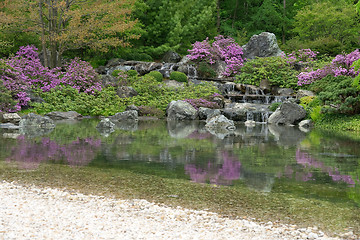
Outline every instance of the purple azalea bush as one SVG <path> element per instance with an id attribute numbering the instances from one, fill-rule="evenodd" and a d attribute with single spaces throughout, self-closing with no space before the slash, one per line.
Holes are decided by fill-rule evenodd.
<path id="1" fill-rule="evenodd" d="M 243 55 L 243 49 L 236 43 L 234 39 L 229 37 L 225 39 L 222 35 L 218 35 L 220 36 L 214 37 L 215 41 L 211 42 L 207 38 L 201 42 L 196 41 L 193 45 L 192 44 L 193 48 L 188 50 L 189 55 L 187 55 L 190 60 L 199 61 L 199 62 L 204 61 L 212 65 L 213 64 L 220 60 L 225 62 L 227 65 L 223 75 L 228 76 L 234 75 L 240 72 L 241 67 L 242 67 L 244 62 Z"/>
<path id="2" fill-rule="evenodd" d="M 342 54 L 338 55 L 332 60 L 331 64 L 322 68 L 313 71 L 305 72 L 301 72 L 298 76 L 298 84 L 299 86 L 311 84 L 313 82 L 321 79 L 327 76 L 327 75 L 331 75 L 335 77 L 340 76 L 346 76 L 355 77 L 360 73 L 350 66 L 357 60 L 360 59 L 360 54 L 359 49 L 357 49 L 349 54 Z"/>
<path id="3" fill-rule="evenodd" d="M 211 102 L 205 99 L 201 98 L 197 99 L 184 99 L 183 101 L 190 103 L 197 111 L 200 107 L 210 108 L 212 109 L 216 109 L 220 108 L 218 104 L 215 102 Z"/>
<path id="4" fill-rule="evenodd" d="M 26 106 L 30 100 L 29 94 L 30 90 L 39 89 L 44 92 L 46 92 L 58 86 L 64 85 L 68 85 L 76 89 L 80 92 L 84 92 L 90 94 L 94 94 L 95 90 L 101 91 L 101 86 L 96 73 L 89 63 L 82 61 L 78 58 L 73 59 L 66 67 L 66 72 L 61 72 L 61 68 L 55 68 L 51 69 L 44 67 L 41 63 L 36 47 L 32 45 L 20 47 L 20 48 L 16 55 L 7 59 L 0 59 L 4 64 L 1 66 L 7 66 L 0 70 L 0 79 L 5 87 L 11 92 L 14 99 L 17 103 L 14 109 L 5 109 L 8 111 L 13 112 L 21 111 L 21 107 Z M 0 109 L 1 112 L 4 109 Z"/>

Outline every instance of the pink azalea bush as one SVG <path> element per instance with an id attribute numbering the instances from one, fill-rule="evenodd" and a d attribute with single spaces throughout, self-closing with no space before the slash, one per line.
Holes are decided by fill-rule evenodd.
<path id="1" fill-rule="evenodd" d="M 242 56 L 243 54 L 243 49 L 236 43 L 234 39 L 229 37 L 225 39 L 222 35 L 218 35 L 220 36 L 215 37 L 215 41 L 211 42 L 207 38 L 201 42 L 196 41 L 193 45 L 192 44 L 193 48 L 187 51 L 191 54 L 187 55 L 190 60 L 199 61 L 199 62 L 204 61 L 210 64 L 214 64 L 218 61 L 224 61 L 227 65 L 223 75 L 228 76 L 234 75 L 240 72 L 241 67 L 243 66 L 244 60 Z"/>
<path id="2" fill-rule="evenodd" d="M 320 69 L 315 70 L 307 72 L 301 72 L 298 76 L 298 86 L 306 85 L 310 84 L 317 80 L 319 80 L 327 76 L 327 75 L 331 75 L 335 77 L 340 76 L 346 76 L 355 77 L 360 73 L 350 66 L 357 60 L 360 59 L 360 54 L 359 49 L 357 49 L 349 54 L 342 54 L 338 55 L 332 60 L 331 64 Z"/>
<path id="3" fill-rule="evenodd" d="M 14 109 L 7 109 L 8 111 L 13 112 L 20 111 L 22 106 L 26 106 L 30 100 L 29 94 L 30 90 L 39 89 L 45 93 L 58 86 L 64 85 L 68 85 L 76 89 L 80 92 L 84 92 L 90 94 L 94 94 L 95 90 L 101 91 L 101 86 L 99 82 L 95 71 L 90 64 L 77 58 L 71 61 L 66 67 L 66 72 L 61 72 L 60 68 L 49 69 L 42 65 L 36 47 L 31 45 L 32 46 L 24 46 L 20 48 L 16 55 L 7 59 L 2 59 L 3 64 L 0 73 L 0 79 L 5 87 L 11 92 L 14 99 L 17 103 Z"/>

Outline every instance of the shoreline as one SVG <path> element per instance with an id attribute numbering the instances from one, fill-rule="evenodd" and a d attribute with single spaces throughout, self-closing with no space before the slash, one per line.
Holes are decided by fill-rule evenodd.
<path id="1" fill-rule="evenodd" d="M 221 217 L 217 214 L 212 212 L 191 210 L 180 207 L 175 208 L 156 204 L 140 199 L 125 200 L 93 195 L 85 195 L 78 192 L 71 192 L 54 188 L 43 188 L 32 185 L 23 186 L 14 182 L 0 181 L 0 239 L 124 239 L 271 239 L 340 239 L 329 237 L 316 228 L 298 228 L 294 225 L 276 224 L 271 222 L 261 223 L 244 219 L 232 219 Z"/>

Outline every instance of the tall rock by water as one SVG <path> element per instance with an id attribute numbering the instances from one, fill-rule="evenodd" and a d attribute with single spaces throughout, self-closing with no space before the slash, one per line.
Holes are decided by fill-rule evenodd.
<path id="1" fill-rule="evenodd" d="M 275 34 L 267 32 L 262 32 L 261 34 L 257 35 L 253 35 L 247 44 L 243 46 L 243 52 L 244 52 L 243 56 L 247 59 L 255 59 L 255 57 L 266 57 L 279 56 L 283 53 L 282 52 L 278 46 Z"/>
<path id="2" fill-rule="evenodd" d="M 306 110 L 301 106 L 297 104 L 287 101 L 280 105 L 273 114 L 269 117 L 268 122 L 268 123 L 272 124 L 283 125 L 293 125 L 298 123 L 306 117 Z"/>
<path id="3" fill-rule="evenodd" d="M 167 119 L 170 120 L 194 120 L 198 118 L 198 113 L 196 109 L 189 103 L 184 101 L 179 100 L 177 101 L 171 101 L 168 106 L 167 109 Z"/>

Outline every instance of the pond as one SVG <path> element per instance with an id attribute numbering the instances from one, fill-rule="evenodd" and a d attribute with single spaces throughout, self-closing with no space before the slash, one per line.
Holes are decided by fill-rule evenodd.
<path id="1" fill-rule="evenodd" d="M 333 134 L 317 131 L 304 132 L 295 127 L 284 127 L 262 124 L 250 128 L 238 123 L 236 131 L 230 134 L 213 134 L 205 130 L 204 123 L 195 121 L 190 122 L 140 121 L 136 125 L 119 126 L 113 133 L 101 133 L 96 130 L 98 120 L 86 119 L 81 121 L 67 122 L 57 122 L 54 130 L 47 132 L 32 131 L 10 132 L 0 129 L 0 179 L 77 190 L 87 193 L 92 193 L 129 198 L 142 198 L 175 206 L 180 205 L 193 208 L 214 211 L 228 217 L 252 217 L 260 221 L 269 221 L 291 223 L 301 226 L 316 226 L 328 232 L 340 232 L 353 231 L 358 234 L 360 223 L 360 153 L 359 142 L 339 137 Z"/>

